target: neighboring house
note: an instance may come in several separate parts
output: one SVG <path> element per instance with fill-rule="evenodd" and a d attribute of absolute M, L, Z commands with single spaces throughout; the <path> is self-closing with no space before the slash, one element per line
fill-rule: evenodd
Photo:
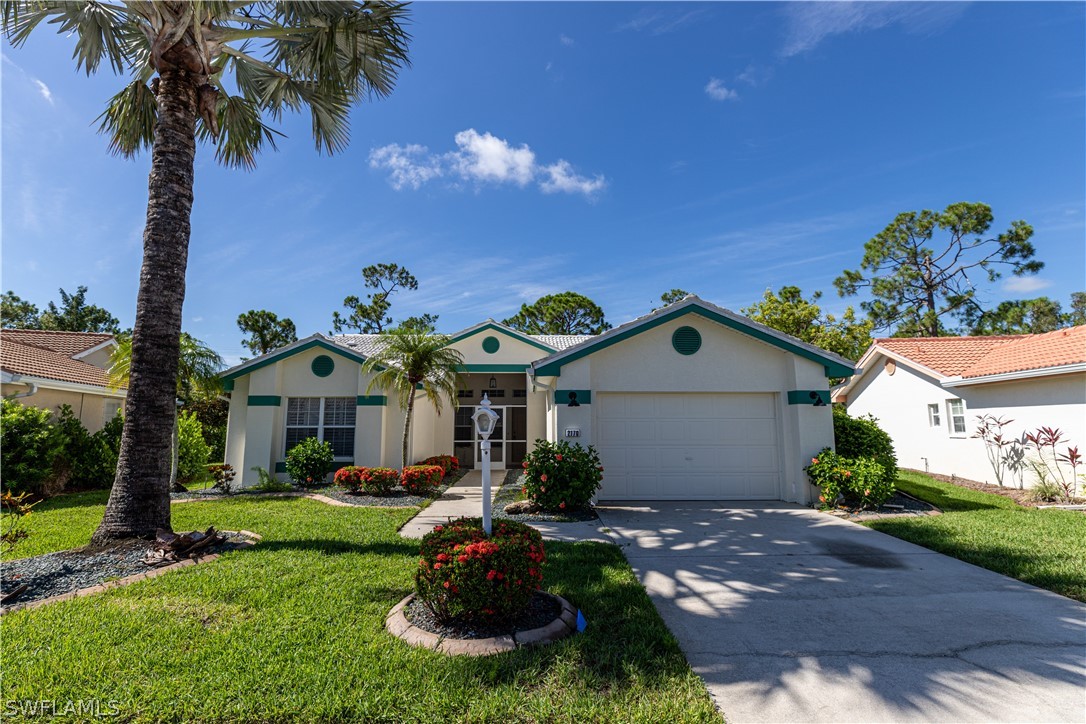
<path fill-rule="evenodd" d="M 596 445 L 606 469 L 600 499 L 765 499 L 809 502 L 813 494 L 802 467 L 822 448 L 834 444 L 827 378 L 849 376 L 855 369 L 849 361 L 692 296 L 598 336 L 527 335 L 489 320 L 452 335 L 451 346 L 463 354 L 465 385 L 459 393 L 459 409 L 446 408 L 440 417 L 424 399 L 418 402 L 410 439 L 411 461 L 441 453 L 453 453 L 470 469 L 480 465 L 471 415 L 485 392 L 502 419 L 492 439 L 492 466 L 516 468 L 537 439 Z M 332 443 L 339 464 L 399 466 L 403 413 L 385 390 L 366 390 L 370 378 L 360 367 L 381 342 L 378 335 L 345 335 L 327 338 L 317 334 L 223 372 L 226 387 L 232 390 L 225 460 L 240 472 L 244 486 L 256 482 L 253 466 L 283 471 L 286 451 L 305 437 L 315 436 Z"/>
<path fill-rule="evenodd" d="M 116 347 L 115 338 L 109 334 L 16 329 L 2 329 L 0 333 L 0 393 L 7 398 L 13 398 L 26 405 L 47 409 L 57 413 L 62 405 L 68 404 L 89 432 L 94 433 L 122 409 L 126 393 L 125 389 L 111 390 L 108 384 L 108 371 L 112 352 Z"/>
<path fill-rule="evenodd" d="M 990 415 L 1013 421 L 1003 429 L 1004 437 L 1019 438 L 1043 425 L 1064 431 L 1069 444 L 1086 452 L 1086 325 L 1042 334 L 1015 336 L 877 339 L 857 364 L 862 370 L 834 391 L 834 402 L 844 402 L 851 416 L 873 414 L 893 439 L 900 466 L 996 484 L 997 480 L 982 441 L 973 437 L 977 430 L 978 416 Z M 1003 484 L 1032 486 L 1034 478 L 1027 465 Z"/>

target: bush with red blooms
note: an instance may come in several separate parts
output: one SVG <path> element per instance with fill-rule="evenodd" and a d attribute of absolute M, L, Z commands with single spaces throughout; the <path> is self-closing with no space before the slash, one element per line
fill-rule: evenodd
<path fill-rule="evenodd" d="M 479 518 L 461 518 L 443 526 L 438 526 L 423 538 L 415 580 L 417 597 L 439 621 L 446 622 L 456 619 L 509 620 L 525 609 L 535 591 L 542 586 L 545 557 L 541 533 L 525 524 L 503 520 L 494 520 L 491 536 L 486 536 Z"/>
<path fill-rule="evenodd" d="M 334 484 L 344 489 L 348 492 L 358 492 L 361 488 L 361 474 L 366 468 L 354 466 L 348 466 L 338 469 L 334 476 Z"/>
<path fill-rule="evenodd" d="M 523 465 L 525 472 L 524 492 L 528 498 L 549 512 L 560 512 L 587 507 L 601 484 L 604 472 L 594 446 L 584 447 L 564 441 L 557 442 L 537 441 L 534 450 L 526 456 Z"/>
<path fill-rule="evenodd" d="M 439 486 L 444 474 L 444 469 L 437 465 L 417 465 L 404 468 L 401 477 L 401 484 L 410 494 L 424 494 Z"/>
<path fill-rule="evenodd" d="M 446 476 L 451 473 L 459 470 L 460 464 L 457 457 L 450 455 L 437 455 L 426 458 L 415 465 L 436 465 L 442 467 Z"/>
<path fill-rule="evenodd" d="M 396 469 L 384 467 L 375 467 L 371 468 L 362 468 L 359 474 L 360 490 L 368 494 L 378 496 L 387 495 L 394 491 L 400 481 L 400 473 Z"/>

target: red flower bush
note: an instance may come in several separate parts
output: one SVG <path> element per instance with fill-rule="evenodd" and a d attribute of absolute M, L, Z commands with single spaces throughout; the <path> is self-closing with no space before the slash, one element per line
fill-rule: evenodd
<path fill-rule="evenodd" d="M 543 578 L 542 567 L 546 559 L 541 534 L 527 525 L 510 521 L 495 521 L 489 538 L 484 532 L 479 518 L 462 518 L 443 526 L 438 526 L 423 538 L 415 580 L 417 598 L 441 621 L 446 622 L 456 618 L 511 619 L 526 607 L 536 589 L 541 587 Z"/>
<path fill-rule="evenodd" d="M 400 480 L 399 471 L 385 467 L 376 467 L 372 468 L 360 468 L 359 478 L 360 482 L 360 490 L 368 494 L 380 496 L 389 494 L 395 489 Z"/>
<path fill-rule="evenodd" d="M 563 441 L 555 443 L 537 440 L 534 450 L 525 459 L 523 466 L 525 470 L 524 491 L 529 499 L 548 511 L 559 511 L 587 507 L 592 497 L 602 484 L 603 472 L 597 452 L 592 445 L 586 448 Z"/>
<path fill-rule="evenodd" d="M 441 466 L 444 471 L 444 476 L 459 470 L 460 464 L 457 457 L 450 455 L 437 455 L 426 458 L 415 465 L 432 465 Z"/>
<path fill-rule="evenodd" d="M 337 470 L 334 476 L 334 484 L 338 487 L 342 488 L 349 492 L 358 492 L 362 487 L 361 475 L 366 469 L 362 467 L 351 466 L 347 466 Z"/>
<path fill-rule="evenodd" d="M 404 468 L 401 477 L 401 484 L 407 491 L 413 494 L 424 494 L 439 485 L 444 475 L 444 468 L 437 465 L 417 465 Z"/>

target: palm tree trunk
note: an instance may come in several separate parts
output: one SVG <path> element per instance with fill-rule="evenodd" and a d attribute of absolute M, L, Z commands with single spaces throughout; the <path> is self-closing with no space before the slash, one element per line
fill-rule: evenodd
<path fill-rule="evenodd" d="M 153 536 L 158 528 L 170 530 L 170 496 L 171 443 L 175 416 L 180 334 L 193 194 L 197 92 L 189 73 L 177 68 L 162 71 L 158 93 L 158 119 L 155 127 L 143 256 L 132 345 L 132 356 L 125 417 L 116 476 L 103 519 L 92 538 L 92 544 L 101 545 L 124 538 Z"/>
<path fill-rule="evenodd" d="M 413 388 L 409 395 L 405 418 L 404 429 L 402 443 L 402 464 L 401 469 L 407 467 L 408 451 L 409 433 L 415 399 L 415 393 Z M 411 387 L 414 388 L 414 383 Z"/>

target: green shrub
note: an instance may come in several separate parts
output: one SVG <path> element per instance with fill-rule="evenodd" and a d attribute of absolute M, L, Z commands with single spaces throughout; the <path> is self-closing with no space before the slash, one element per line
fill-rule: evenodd
<path fill-rule="evenodd" d="M 444 468 L 438 465 L 414 465 L 403 469 L 400 481 L 402 486 L 411 494 L 424 494 L 439 486 L 444 474 Z"/>
<path fill-rule="evenodd" d="M 527 606 L 535 590 L 541 587 L 543 578 L 542 568 L 545 558 L 542 538 L 539 532 L 524 524 L 511 521 L 494 521 L 490 537 L 484 533 L 480 518 L 464 518 L 437 527 L 423 538 L 420 552 L 421 558 L 416 575 L 416 593 L 420 601 L 441 621 L 448 621 L 458 617 L 507 620 L 516 616 Z"/>
<path fill-rule="evenodd" d="M 263 467 L 255 466 L 250 469 L 257 473 L 259 481 L 257 485 L 251 486 L 245 489 L 246 492 L 264 492 L 268 493 L 281 492 L 290 492 L 294 487 L 289 483 L 278 480 Z"/>
<path fill-rule="evenodd" d="M 51 413 L 47 410 L 23 405 L 13 400 L 4 399 L 0 411 L 0 471 L 5 489 L 15 492 L 28 492 L 41 495 L 45 483 L 49 480 L 64 449 L 65 437 L 53 422 Z"/>
<path fill-rule="evenodd" d="M 62 405 L 55 424 L 58 431 L 64 438 L 64 448 L 59 466 L 66 476 L 65 489 L 94 489 L 109 488 L 115 476 L 116 468 L 116 456 L 112 455 L 103 436 L 99 434 L 91 435 L 76 416 L 69 405 Z"/>
<path fill-rule="evenodd" d="M 195 414 L 183 411 L 178 414 L 178 463 L 177 480 L 182 484 L 192 482 L 205 476 L 210 453 L 210 449 L 203 437 L 201 424 Z"/>
<path fill-rule="evenodd" d="M 119 456 L 124 420 L 123 414 L 118 413 L 99 430 L 93 436 L 101 442 L 100 450 L 103 457 L 103 464 L 110 472 L 109 486 L 111 486 L 116 474 L 116 469 Z"/>
<path fill-rule="evenodd" d="M 1053 503 L 1061 500 L 1064 496 L 1064 490 L 1057 482 L 1045 479 L 1041 479 L 1032 487 L 1028 491 L 1028 496 L 1031 501 L 1039 503 L 1043 502 L 1048 503 Z"/>
<path fill-rule="evenodd" d="M 334 453 L 330 443 L 313 438 L 307 438 L 296 445 L 287 453 L 286 466 L 287 473 L 295 484 L 301 487 L 311 487 L 324 484 L 326 477 L 332 470 L 334 466 Z"/>
<path fill-rule="evenodd" d="M 525 472 L 525 492 L 528 498 L 548 511 L 567 510 L 586 507 L 602 483 L 603 471 L 599 457 L 594 447 L 584 447 L 564 441 L 554 443 L 540 440 L 536 442 L 534 450 L 526 456 L 523 465 Z"/>
<path fill-rule="evenodd" d="M 831 508 L 841 504 L 853 508 L 876 508 L 892 496 L 895 490 L 894 479 L 889 478 L 881 464 L 870 458 L 851 459 L 824 448 L 805 469 L 811 482 L 820 488 L 820 500 L 824 507 Z"/>
<path fill-rule="evenodd" d="M 446 476 L 455 471 L 459 470 L 460 464 L 458 459 L 454 456 L 445 454 L 441 455 L 432 456 L 416 463 L 416 465 L 437 465 L 442 467 Z"/>
<path fill-rule="evenodd" d="M 872 458 L 881 465 L 888 480 L 892 483 L 896 480 L 898 471 L 896 456 L 891 438 L 878 424 L 877 419 L 870 415 L 856 418 L 850 417 L 844 407 L 835 404 L 833 411 L 835 449 L 838 454 L 851 459 Z"/>

